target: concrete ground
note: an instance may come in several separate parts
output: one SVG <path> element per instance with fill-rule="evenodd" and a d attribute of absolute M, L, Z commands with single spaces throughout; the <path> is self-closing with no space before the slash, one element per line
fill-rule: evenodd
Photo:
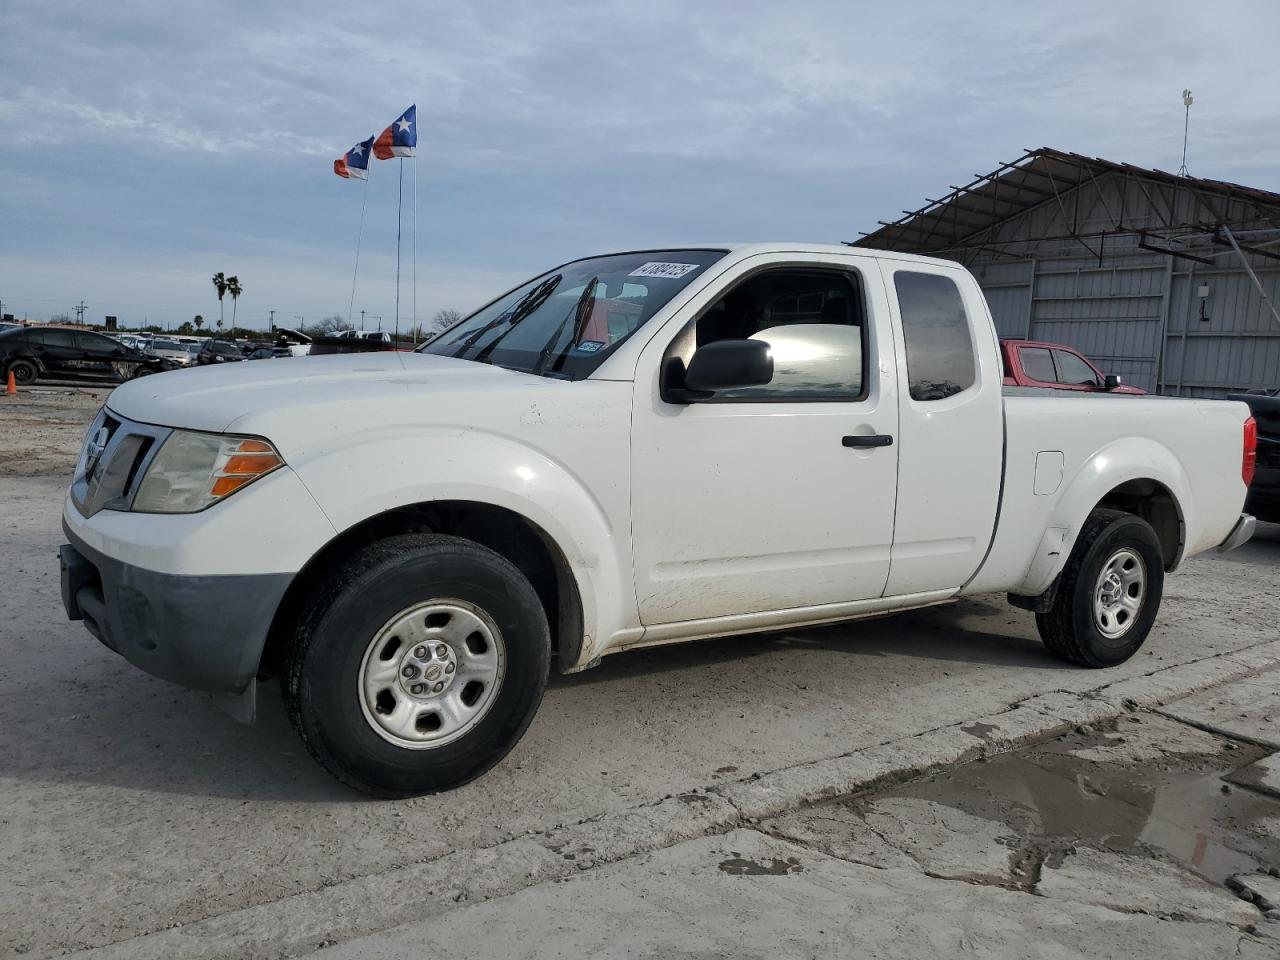
<path fill-rule="evenodd" d="M 1145 650 L 1128 664 L 1101 673 L 1074 669 L 1049 658 L 1035 637 L 1033 618 L 992 596 L 870 622 L 768 636 L 743 637 L 617 655 L 588 673 L 554 679 L 527 737 L 505 761 L 479 781 L 449 794 L 393 803 L 368 801 L 335 784 L 311 762 L 289 728 L 274 688 L 264 687 L 257 726 L 241 728 L 207 698 L 142 675 L 64 618 L 58 596 L 59 507 L 77 446 L 99 400 L 32 389 L 0 403 L 0 860 L 0 955 L 39 956 L 116 944 L 104 955 L 278 956 L 396 928 L 388 951 L 407 920 L 430 913 L 472 932 L 476 955 L 494 955 L 500 946 L 481 926 L 489 912 L 523 897 L 562 916 L 591 914 L 567 893 L 643 881 L 677 890 L 674 876 L 710 877 L 706 888 L 599 923 L 607 931 L 632 922 L 688 932 L 689 942 L 636 939 L 634 954 L 698 953 L 702 940 L 676 907 L 712 903 L 728 889 L 777 896 L 764 882 L 795 883 L 791 920 L 775 927 L 800 956 L 844 943 L 813 932 L 827 902 L 862 913 L 868 931 L 883 916 L 910 936 L 908 904 L 944 896 L 957 923 L 974 909 L 973 897 L 1037 899 L 1021 891 L 906 874 L 885 898 L 903 907 L 852 906 L 876 869 L 762 832 L 757 824 L 808 799 L 834 797 L 857 780 L 848 764 L 886 762 L 899 772 L 970 757 L 963 749 L 933 750 L 940 731 L 999 750 L 1000 719 L 1031 734 L 1083 713 L 1115 714 L 1130 695 L 1098 693 L 1098 688 L 1159 690 L 1152 703 L 1275 664 L 1280 620 L 1280 528 L 1270 527 L 1233 556 L 1197 558 L 1168 580 L 1165 604 Z M 1169 923 L 1073 904 L 1073 918 L 1098 918 L 1096 944 L 1121 921 L 1140 954 Z M 1204 956 L 1249 934 L 1181 924 L 1186 954 L 1198 943 Z M 776 876 L 720 869 L 722 861 L 785 862 L 794 855 L 809 868 Z M 526 956 L 574 954 L 582 941 L 550 939 L 540 954 L 535 927 L 520 939 Z M 936 950 L 953 953 L 965 944 L 944 927 Z M 762 901 L 747 898 L 733 915 L 744 925 Z M 1034 935 L 1052 943 L 1053 916 L 1044 912 Z M 562 884 L 567 862 L 587 867 Z M 571 850 L 563 844 L 585 835 L 595 839 Z M 766 939 L 770 923 L 744 926 Z"/>
<path fill-rule="evenodd" d="M 433 954 L 481 958 L 720 956 L 774 958 L 842 956 L 904 958 L 957 956 L 1082 958 L 1280 956 L 1280 909 L 1280 871 L 1266 865 L 1280 863 L 1280 782 L 1236 790 L 1229 783 L 1268 773 L 1268 748 L 1224 738 L 1152 712 L 1135 713 L 984 761 L 943 768 L 932 776 L 822 803 L 717 835 L 700 837 L 580 874 L 318 950 L 326 960 L 400 960 Z M 1218 688 L 1230 694 L 1262 688 L 1280 695 L 1280 669 Z M 1257 711 L 1243 723 L 1266 737 L 1270 721 Z M 1203 693 L 1186 701 L 1193 709 L 1211 702 Z"/>

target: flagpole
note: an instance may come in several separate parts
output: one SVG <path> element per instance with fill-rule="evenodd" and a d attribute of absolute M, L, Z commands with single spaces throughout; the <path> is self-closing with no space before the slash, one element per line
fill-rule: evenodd
<path fill-rule="evenodd" d="M 413 188 L 413 206 L 414 210 L 413 223 L 413 253 L 412 276 L 413 289 L 412 298 L 412 314 L 413 344 L 417 345 L 417 332 L 419 328 L 416 310 L 416 295 L 417 291 L 416 276 L 416 260 L 417 248 L 416 244 L 417 238 L 416 234 L 417 216 L 417 164 L 415 151 L 413 169 L 414 173 Z"/>
<path fill-rule="evenodd" d="M 363 226 L 367 204 L 368 179 L 366 174 L 362 196 L 362 205 L 357 240 L 351 295 L 349 303 L 348 326 L 350 327 L 352 319 L 354 299 L 358 269 L 359 258 Z"/>
<path fill-rule="evenodd" d="M 396 339 L 398 339 L 398 332 L 400 301 L 401 243 L 401 221 L 403 190 L 403 156 L 399 160 L 399 191 L 397 215 L 397 258 L 396 281 L 395 316 Z"/>

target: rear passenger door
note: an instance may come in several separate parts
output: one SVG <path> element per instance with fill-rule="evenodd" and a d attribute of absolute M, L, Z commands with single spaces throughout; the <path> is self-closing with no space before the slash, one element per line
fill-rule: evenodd
<path fill-rule="evenodd" d="M 98 379 L 121 380 L 127 377 L 127 365 L 122 362 L 126 359 L 126 351 L 123 345 L 105 336 L 94 333 L 76 331 L 74 335 L 75 344 L 81 355 L 81 365 L 84 373 Z"/>
<path fill-rule="evenodd" d="M 1003 412 L 998 342 L 985 299 L 971 277 L 961 269 L 928 263 L 885 259 L 880 261 L 892 314 L 899 385 L 899 449 L 897 505 L 886 597 L 961 587 L 979 568 L 993 536 L 1003 467 Z"/>

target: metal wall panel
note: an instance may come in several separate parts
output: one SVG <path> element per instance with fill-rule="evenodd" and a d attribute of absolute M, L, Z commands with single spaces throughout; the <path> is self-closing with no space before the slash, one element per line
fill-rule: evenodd
<path fill-rule="evenodd" d="M 1152 219 L 1152 203 L 1186 221 L 1209 219 L 1202 198 L 1172 187 L 1120 193 L 1117 179 L 1102 177 L 1091 201 L 1049 200 L 1002 224 L 988 239 L 992 246 L 962 251 L 955 256 L 973 270 L 988 297 L 999 335 L 1066 343 L 1092 358 L 1102 369 L 1144 389 L 1177 395 L 1221 397 L 1251 387 L 1280 386 L 1280 329 L 1230 247 L 1211 247 L 1195 252 L 1214 261 L 1212 266 L 1140 248 L 1136 235 L 1080 241 L 1062 236 L 1112 226 L 1117 212 L 1136 230 Z M 1248 259 L 1274 302 L 1280 304 L 1280 261 L 1249 254 Z M 1232 208 L 1239 202 L 1223 200 L 1213 213 L 1221 220 L 1247 219 L 1249 211 Z M 1204 302 L 1207 319 L 1200 320 L 1199 286 L 1208 282 L 1211 294 Z"/>

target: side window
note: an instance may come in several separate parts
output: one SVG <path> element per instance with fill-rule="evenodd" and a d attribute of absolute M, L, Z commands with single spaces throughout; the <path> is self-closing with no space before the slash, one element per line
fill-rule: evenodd
<path fill-rule="evenodd" d="M 110 353 L 116 344 L 108 338 L 96 334 L 84 332 L 75 332 L 74 337 L 75 345 L 78 349 L 100 353 Z"/>
<path fill-rule="evenodd" d="M 1053 383 L 1057 381 L 1054 365 L 1049 350 L 1042 348 L 1028 348 L 1020 348 L 1020 355 L 1023 371 L 1027 377 L 1045 383 Z"/>
<path fill-rule="evenodd" d="M 737 284 L 696 320 L 692 345 L 683 334 L 673 343 L 669 356 L 678 353 L 692 356 L 697 348 L 724 339 L 754 339 L 769 343 L 775 371 L 770 384 L 716 392 L 715 400 L 773 402 L 830 400 L 851 401 L 864 397 L 865 310 L 861 283 L 857 272 L 798 268 L 780 268 L 762 271 Z"/>
<path fill-rule="evenodd" d="M 968 322 L 960 292 L 954 281 L 945 276 L 901 270 L 894 275 L 902 322 L 910 396 L 919 402 L 946 398 L 973 386 L 976 379 L 975 357 Z"/>
<path fill-rule="evenodd" d="M 72 332 L 68 330 L 54 329 L 46 329 L 44 332 L 44 343 L 48 346 L 52 347 L 73 348 L 74 344 Z"/>
<path fill-rule="evenodd" d="M 1054 355 L 1058 369 L 1058 381 L 1065 384 L 1101 386 L 1098 376 L 1092 368 L 1080 357 L 1067 351 L 1055 350 Z"/>

